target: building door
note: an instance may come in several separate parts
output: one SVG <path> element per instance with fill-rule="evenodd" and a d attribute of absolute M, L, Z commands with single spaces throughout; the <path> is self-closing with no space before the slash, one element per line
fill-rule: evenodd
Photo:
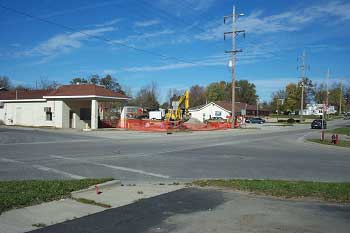
<path fill-rule="evenodd" d="M 73 128 L 74 124 L 74 113 L 71 109 L 69 112 L 69 128 Z"/>
<path fill-rule="evenodd" d="M 20 125 L 24 124 L 22 122 L 22 108 L 20 107 L 16 107 L 15 123 L 16 125 Z"/>

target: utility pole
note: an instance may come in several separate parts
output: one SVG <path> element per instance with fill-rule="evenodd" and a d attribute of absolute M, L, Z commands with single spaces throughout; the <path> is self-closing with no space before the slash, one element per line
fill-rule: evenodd
<path fill-rule="evenodd" d="M 343 84 L 341 79 L 340 81 L 340 97 L 339 102 L 340 100 L 339 105 L 339 114 L 340 116 L 342 111 L 342 107 L 343 93 Z"/>
<path fill-rule="evenodd" d="M 329 104 L 329 82 L 330 74 L 330 70 L 328 67 L 326 82 L 326 117 L 327 115 L 326 119 L 328 120 L 328 116 Z"/>
<path fill-rule="evenodd" d="M 305 65 L 306 54 L 305 50 L 304 50 L 302 55 L 300 56 L 301 62 L 300 68 L 302 72 L 302 75 L 301 80 L 302 78 L 301 85 L 302 91 L 301 95 L 300 112 L 300 122 L 304 121 L 303 120 L 303 113 L 304 97 L 304 93 L 305 79 L 306 63 Z"/>
<path fill-rule="evenodd" d="M 230 51 L 225 51 L 225 53 L 231 53 L 232 55 L 231 62 L 232 82 L 232 105 L 231 109 L 232 117 L 232 128 L 234 128 L 235 107 L 235 78 L 236 80 L 235 75 L 236 57 L 236 53 L 241 52 L 243 51 L 241 50 L 236 50 L 236 36 L 240 33 L 244 33 L 245 36 L 245 30 L 237 30 L 236 27 L 236 21 L 239 16 L 244 16 L 244 14 L 236 14 L 236 11 L 235 6 L 233 6 L 232 15 L 226 16 L 224 16 L 224 23 L 225 25 L 227 19 L 231 19 L 232 23 L 232 31 L 228 32 L 224 32 L 224 40 L 226 39 L 226 35 L 231 34 L 232 34 L 232 50 Z"/>

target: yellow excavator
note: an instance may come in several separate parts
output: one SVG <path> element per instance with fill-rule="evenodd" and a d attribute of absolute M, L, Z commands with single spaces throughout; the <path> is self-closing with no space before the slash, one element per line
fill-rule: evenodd
<path fill-rule="evenodd" d="M 184 94 L 181 96 L 179 98 L 177 102 L 177 106 L 173 107 L 172 109 L 168 109 L 168 111 L 165 116 L 166 120 L 177 121 L 185 121 L 189 119 L 190 118 L 189 109 L 189 92 L 187 89 Z M 184 105 L 184 110 L 182 107 L 182 105 Z"/>

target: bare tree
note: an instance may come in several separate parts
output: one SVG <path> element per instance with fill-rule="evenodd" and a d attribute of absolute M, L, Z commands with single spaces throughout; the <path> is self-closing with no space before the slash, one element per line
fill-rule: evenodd
<path fill-rule="evenodd" d="M 190 99 L 189 97 L 190 102 L 190 106 L 192 107 L 202 105 L 206 103 L 206 95 L 205 88 L 201 86 L 197 85 L 195 85 L 190 88 Z"/>
<path fill-rule="evenodd" d="M 12 85 L 11 86 L 11 82 L 10 79 L 6 76 L 0 76 L 0 88 L 10 89 Z"/>
<path fill-rule="evenodd" d="M 135 101 L 135 103 L 139 106 L 150 109 L 157 109 L 159 108 L 159 104 L 158 100 L 159 92 L 158 86 L 156 82 L 152 82 L 150 85 L 143 87 L 138 91 Z"/>
<path fill-rule="evenodd" d="M 41 77 L 38 83 L 37 89 L 38 87 L 38 89 L 49 90 L 57 89 L 60 85 L 58 82 L 53 80 L 53 81 L 48 79 L 47 77 Z"/>

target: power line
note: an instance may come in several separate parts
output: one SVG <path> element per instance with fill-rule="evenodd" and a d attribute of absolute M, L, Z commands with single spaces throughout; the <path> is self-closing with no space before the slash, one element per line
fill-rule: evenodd
<path fill-rule="evenodd" d="M 149 54 L 154 56 L 161 57 L 164 59 L 170 59 L 178 61 L 178 62 L 195 64 L 195 63 L 178 58 L 177 57 L 169 56 L 159 53 L 131 46 L 121 42 L 117 42 L 111 39 L 102 36 L 98 36 L 90 34 L 72 27 L 68 26 L 52 21 L 33 15 L 13 8 L 5 6 L 1 4 L 0 3 L 0 8 L 10 11 L 19 15 L 20 15 L 31 18 L 36 20 L 62 28 L 71 32 L 77 32 L 81 34 L 86 36 L 104 41 L 111 44 L 115 44 L 121 46 L 141 52 Z"/>

